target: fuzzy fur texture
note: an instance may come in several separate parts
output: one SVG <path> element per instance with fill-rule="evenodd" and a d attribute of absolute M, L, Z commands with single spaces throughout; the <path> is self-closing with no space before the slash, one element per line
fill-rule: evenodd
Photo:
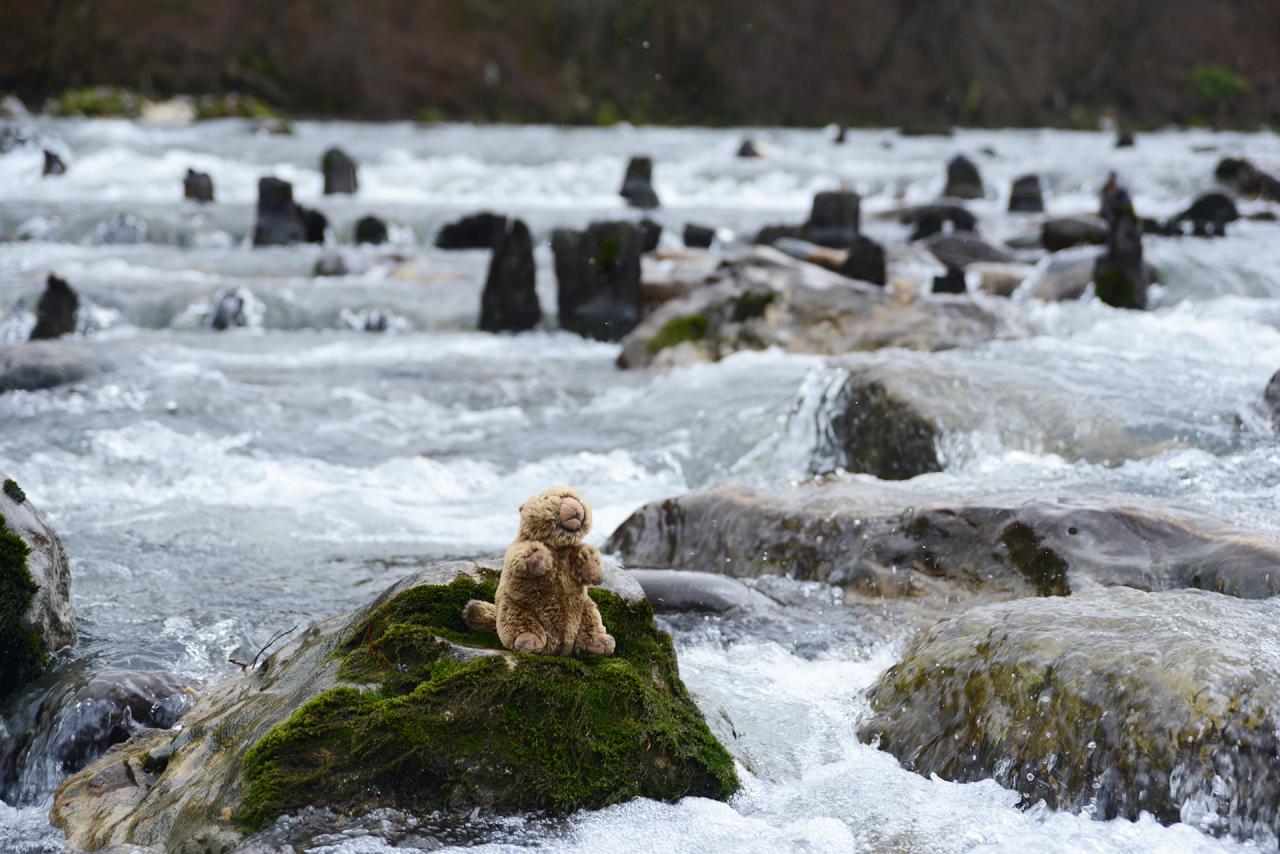
<path fill-rule="evenodd" d="M 611 655 L 616 643 L 606 630 L 597 607 L 587 594 L 587 588 L 603 580 L 603 567 L 599 550 L 581 542 L 592 526 L 591 507 L 570 487 L 555 487 L 530 498 L 520 509 L 520 531 L 506 552 L 494 604 L 472 599 L 464 609 L 463 619 L 472 630 L 496 633 L 506 648 L 519 652 L 553 655 Z"/>

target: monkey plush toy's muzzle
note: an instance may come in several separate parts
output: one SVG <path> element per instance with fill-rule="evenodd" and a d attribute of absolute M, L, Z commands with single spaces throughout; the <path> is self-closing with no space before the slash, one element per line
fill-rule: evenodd
<path fill-rule="evenodd" d="M 570 532 L 578 532 L 583 527 L 585 520 L 585 509 L 579 500 L 571 497 L 566 497 L 561 500 L 559 511 L 559 523 L 561 527 Z"/>

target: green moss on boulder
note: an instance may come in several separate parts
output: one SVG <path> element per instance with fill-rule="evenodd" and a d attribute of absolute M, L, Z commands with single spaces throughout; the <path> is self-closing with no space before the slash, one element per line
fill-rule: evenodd
<path fill-rule="evenodd" d="M 17 482 L 11 479 L 6 479 L 3 483 L 3 492 L 13 501 L 20 504 L 26 501 L 26 495 Z"/>
<path fill-rule="evenodd" d="M 656 354 L 660 351 L 687 341 L 698 341 L 706 336 L 709 325 L 707 317 L 702 314 L 692 314 L 674 318 L 666 322 L 647 343 L 646 347 L 650 355 Z"/>
<path fill-rule="evenodd" d="M 679 678 L 671 638 L 656 629 L 648 602 L 631 603 L 602 589 L 591 592 L 619 646 L 614 657 L 577 659 L 514 654 L 499 650 L 496 637 L 469 632 L 459 616 L 467 599 L 493 599 L 496 577 L 490 574 L 479 580 L 464 575 L 447 585 L 426 585 L 406 589 L 369 614 L 337 649 L 339 684 L 317 696 L 260 739 L 244 757 L 245 793 L 235 821 L 245 830 L 257 829 L 277 816 L 314 804 L 349 813 L 388 806 L 419 811 L 481 807 L 502 812 L 541 810 L 556 813 L 606 806 L 640 796 L 670 801 L 688 795 L 727 799 L 738 787 L 731 757 L 712 735 Z"/>
<path fill-rule="evenodd" d="M 46 110 L 56 115 L 65 116 L 102 117 L 136 117 L 140 113 L 143 100 L 138 94 L 129 90 L 112 86 L 97 86 L 69 89 L 64 91 L 47 105 Z"/>
<path fill-rule="evenodd" d="M 27 560 L 30 550 L 20 536 L 6 525 L 4 517 L 0 515 L 0 699 L 36 677 L 43 669 L 47 661 L 47 654 L 40 634 L 26 622 L 26 615 L 38 590 L 27 566 Z M 8 485 L 14 481 L 5 481 L 5 490 L 8 495 Z"/>

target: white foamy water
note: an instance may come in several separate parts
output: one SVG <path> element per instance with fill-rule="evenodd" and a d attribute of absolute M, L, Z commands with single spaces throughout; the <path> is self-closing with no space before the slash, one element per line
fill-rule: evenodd
<path fill-rule="evenodd" d="M 28 151 L 0 157 L 0 249 L 0 345 L 24 338 L 46 274 L 67 276 L 86 305 L 85 333 L 73 341 L 96 372 L 67 388 L 0 395 L 0 468 L 14 476 L 62 534 L 73 562 L 73 601 L 93 665 L 168 669 L 207 683 L 230 673 L 226 657 L 250 655 L 276 630 L 352 607 L 427 560 L 500 552 L 513 535 L 518 504 L 553 483 L 573 483 L 595 506 L 596 544 L 643 502 L 735 479 L 763 486 L 804 476 L 815 438 L 806 420 L 829 371 L 818 358 L 753 352 L 656 376 L 615 369 L 618 348 L 554 331 L 555 282 L 546 240 L 552 227 L 633 215 L 615 195 L 628 155 L 652 154 L 668 247 L 687 221 L 722 226 L 744 236 L 765 223 L 802 220 L 813 192 L 844 185 L 863 193 L 864 228 L 877 239 L 901 243 L 907 228 L 876 214 L 935 196 L 952 153 L 974 156 L 988 184 L 988 197 L 972 204 L 985 235 L 1010 239 L 1035 227 L 1003 210 L 1012 179 L 1039 170 L 1052 213 L 1090 212 L 1107 170 L 1117 169 L 1144 215 L 1167 216 L 1210 187 L 1217 158 L 1239 154 L 1280 172 L 1280 136 L 1196 132 L 1141 135 L 1137 149 L 1113 150 L 1111 135 L 1052 131 L 959 132 L 954 138 L 902 138 L 889 131 L 851 131 L 847 146 L 831 146 L 829 130 L 576 129 L 298 123 L 293 137 L 264 136 L 236 120 L 162 130 L 125 121 L 39 121 L 38 129 L 66 147 L 69 173 L 44 180 Z M 1146 239 L 1163 282 L 1152 312 L 1120 312 L 1095 303 L 1012 303 L 1032 337 L 913 358 L 1000 393 L 987 398 L 940 389 L 964 426 L 941 437 L 948 470 L 911 481 L 911 492 L 979 497 L 1009 494 L 1145 496 L 1196 508 L 1280 534 L 1280 454 L 1260 393 L 1280 362 L 1280 226 L 1240 221 L 1225 240 Z M 720 620 L 675 628 L 684 676 L 710 716 L 725 710 L 734 723 L 745 788 L 731 803 L 638 801 L 551 824 L 523 818 L 478 821 L 466 844 L 558 850 L 1224 851 L 1238 846 L 1195 829 L 1017 808 L 1017 796 L 989 782 L 961 785 L 916 776 L 855 736 L 866 690 L 906 638 L 853 614 L 807 627 L 803 642 L 782 632 L 759 637 Z M 480 208 L 526 216 L 534 233 L 546 329 L 519 337 L 474 332 L 487 252 L 442 253 L 429 245 L 439 224 Z M 330 280 L 310 277 L 319 247 L 254 250 L 246 246 L 257 179 L 270 173 L 293 181 L 297 200 L 324 210 L 353 272 Z M 0 807 L 0 850 L 60 851 L 43 803 Z M 320 153 L 339 143 L 360 163 L 360 192 L 350 198 L 321 196 Z M 311 851 L 388 851 L 412 836 L 371 823 L 311 843 Z M 252 296 L 253 325 L 218 335 L 201 327 L 213 296 L 231 288 Z M 350 247 L 351 223 L 374 212 L 401 228 L 394 248 Z M 147 238 L 137 245 L 100 245 L 100 226 L 121 212 L 142 218 Z M 181 177 L 188 167 L 211 172 L 219 202 L 203 208 L 181 201 Z M 742 137 L 752 136 L 769 156 L 754 162 L 732 156 Z M 372 311 L 391 319 L 386 334 L 359 331 Z M 883 352 L 852 357 L 868 364 L 909 358 Z"/>

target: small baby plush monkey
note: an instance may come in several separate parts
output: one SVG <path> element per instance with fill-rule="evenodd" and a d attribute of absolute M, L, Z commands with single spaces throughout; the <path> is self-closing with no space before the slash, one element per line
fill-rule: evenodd
<path fill-rule="evenodd" d="M 497 633 L 504 647 L 519 652 L 553 655 L 611 655 L 616 641 L 605 630 L 597 605 L 587 596 L 587 588 L 603 580 L 603 567 L 599 550 L 581 542 L 591 528 L 591 509 L 574 489 L 567 487 L 553 487 L 529 499 L 520 507 L 520 531 L 506 552 L 494 604 L 472 599 L 464 608 L 463 620 L 471 630 Z"/>

